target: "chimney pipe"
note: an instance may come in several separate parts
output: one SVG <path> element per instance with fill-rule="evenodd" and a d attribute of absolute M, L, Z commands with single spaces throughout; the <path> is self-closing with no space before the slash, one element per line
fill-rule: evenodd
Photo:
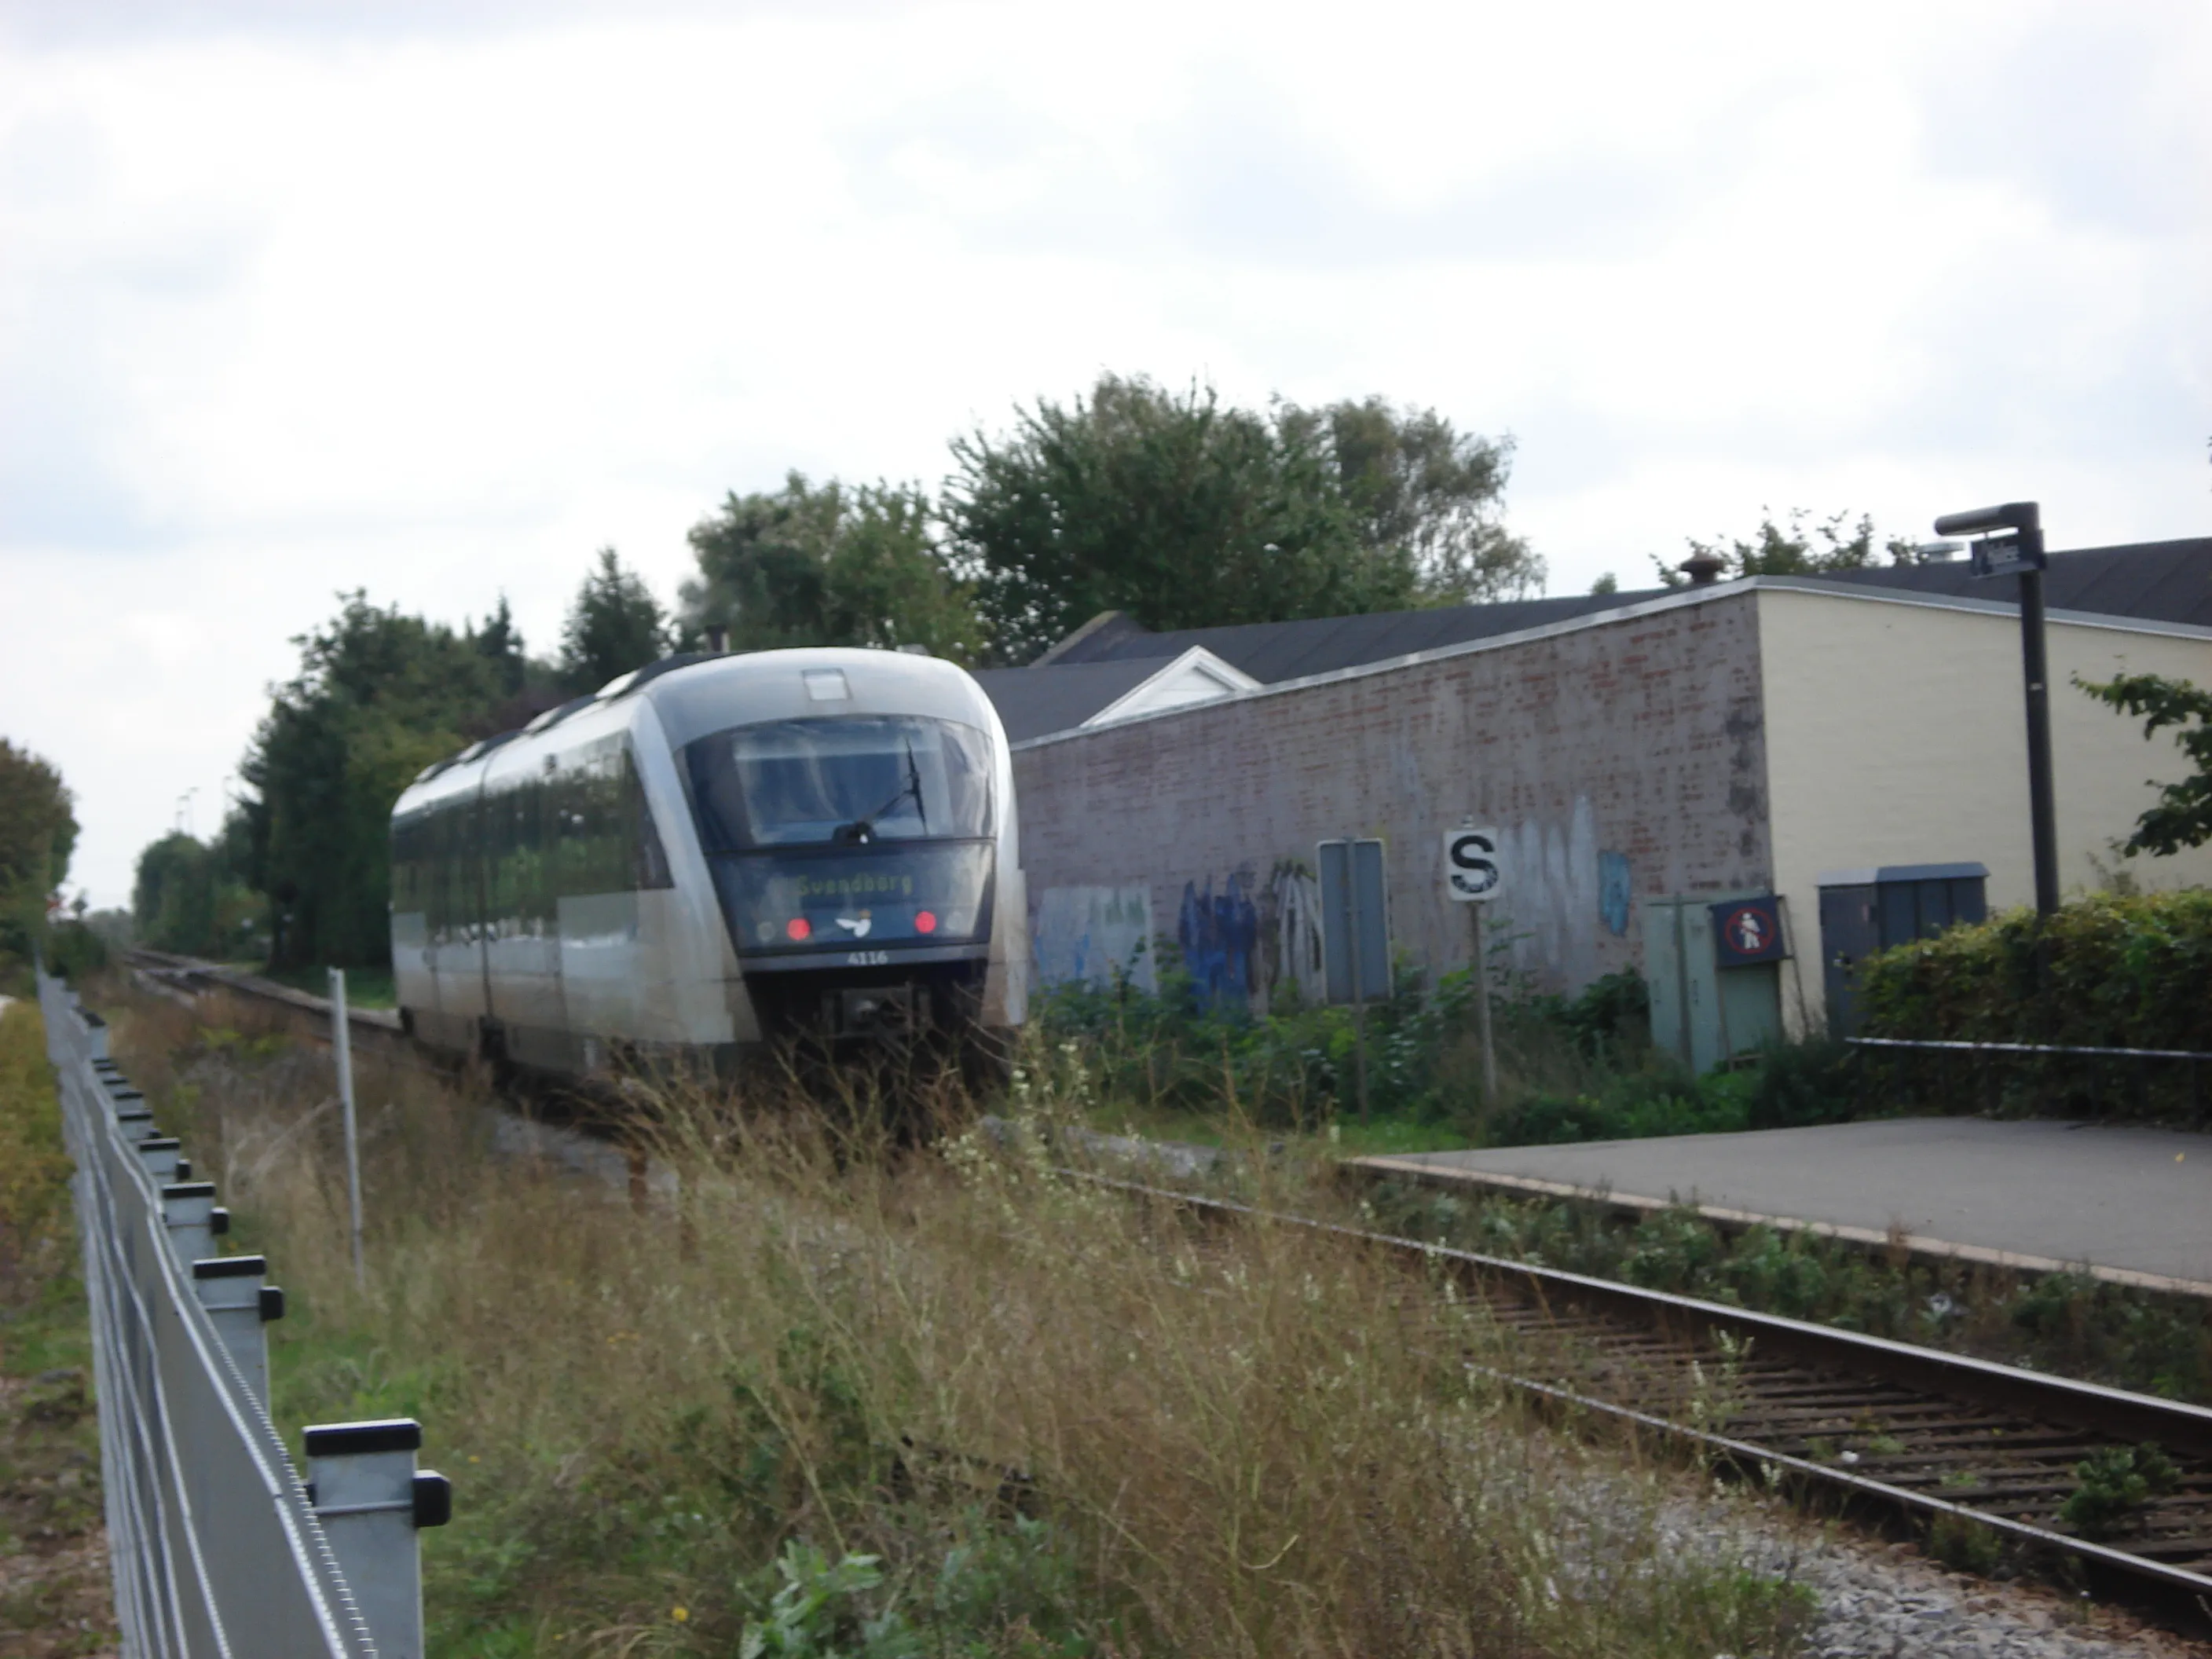
<path fill-rule="evenodd" d="M 1725 567 L 1723 559 L 1708 551 L 1701 550 L 1676 568 L 1689 576 L 1692 586 L 1705 586 L 1716 583 Z"/>

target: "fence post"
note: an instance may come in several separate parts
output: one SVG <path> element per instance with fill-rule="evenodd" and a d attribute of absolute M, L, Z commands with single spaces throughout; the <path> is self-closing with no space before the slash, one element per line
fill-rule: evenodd
<path fill-rule="evenodd" d="M 451 1514 L 450 1485 L 443 1475 L 415 1468 L 422 1431 L 412 1419 L 308 1426 L 304 1434 L 310 1500 L 382 1659 L 422 1659 L 423 1640 L 418 1528 L 444 1525 Z"/>
<path fill-rule="evenodd" d="M 228 1232 L 228 1212 L 214 1204 L 215 1186 L 209 1182 L 180 1182 L 163 1185 L 161 1189 L 162 1218 L 179 1263 L 188 1271 L 193 1262 L 215 1256 L 214 1239 Z"/>
<path fill-rule="evenodd" d="M 333 1027 L 332 1035 L 333 1054 L 342 1109 L 347 1173 L 352 1261 L 357 1289 L 365 1283 L 362 1247 L 362 1224 L 356 1103 L 350 1054 L 349 1020 L 344 970 L 334 968 L 328 970 Z"/>
<path fill-rule="evenodd" d="M 195 1260 L 190 1268 L 198 1296 L 250 1391 L 266 1409 L 268 1397 L 265 1323 L 283 1316 L 284 1301 L 281 1289 L 264 1283 L 267 1269 L 265 1258 L 258 1255 Z"/>
<path fill-rule="evenodd" d="M 180 1142 L 173 1137 L 149 1137 L 137 1141 L 136 1148 L 158 1187 L 176 1181 L 178 1166 L 181 1159 Z"/>

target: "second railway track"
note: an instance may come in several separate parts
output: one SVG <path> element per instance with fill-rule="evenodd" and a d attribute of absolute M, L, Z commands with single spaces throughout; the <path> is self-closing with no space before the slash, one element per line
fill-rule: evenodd
<path fill-rule="evenodd" d="M 1068 1173 L 1139 1198 L 1225 1220 L 1314 1229 L 1453 1278 L 1499 1328 L 1510 1358 L 1481 1367 L 1510 1387 L 1565 1411 L 1628 1422 L 1802 1489 L 1872 1504 L 1926 1525 L 1945 1516 L 2009 1540 L 2045 1566 L 2070 1561 L 2099 1591 L 2156 1604 L 2172 1623 L 2212 1631 L 2212 1410 L 1722 1304 L 1077 1170 Z M 2105 1538 L 2085 1538 L 2062 1518 L 2086 1459 L 2154 1442 L 2176 1468 L 2173 1484 L 2132 1509 Z"/>

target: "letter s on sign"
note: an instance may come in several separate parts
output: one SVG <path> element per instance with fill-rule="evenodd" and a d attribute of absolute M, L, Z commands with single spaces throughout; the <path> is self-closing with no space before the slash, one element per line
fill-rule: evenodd
<path fill-rule="evenodd" d="M 1495 896 L 1502 884 L 1502 868 L 1498 854 L 1498 836 L 1493 829 L 1463 829 L 1448 833 L 1444 839 L 1446 897 L 1457 902 L 1483 902 Z"/>

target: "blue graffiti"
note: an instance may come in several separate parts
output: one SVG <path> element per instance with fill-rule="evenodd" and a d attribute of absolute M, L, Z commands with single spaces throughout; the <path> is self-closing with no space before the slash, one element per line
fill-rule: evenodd
<path fill-rule="evenodd" d="M 1186 882 L 1179 915 L 1177 939 L 1200 1006 L 1249 1008 L 1252 979 L 1251 964 L 1259 932 L 1258 914 L 1240 876 L 1231 874 L 1219 896 L 1214 894 L 1210 875 L 1202 892 L 1194 883 Z"/>
<path fill-rule="evenodd" d="M 1626 854 L 1603 850 L 1599 855 L 1600 911 L 1606 927 L 1615 936 L 1624 936 L 1628 930 L 1631 902 L 1631 883 L 1630 863 Z"/>

